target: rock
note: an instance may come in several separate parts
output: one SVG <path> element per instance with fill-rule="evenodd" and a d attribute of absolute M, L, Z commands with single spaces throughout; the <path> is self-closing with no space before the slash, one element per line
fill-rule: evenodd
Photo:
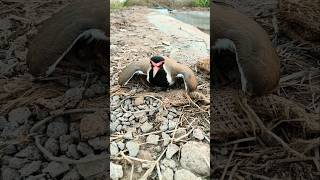
<path fill-rule="evenodd" d="M 70 135 L 73 139 L 74 140 L 79 141 L 80 139 L 80 124 L 78 123 L 70 123 L 70 129 L 69 127 Z"/>
<path fill-rule="evenodd" d="M 177 124 L 177 122 L 170 120 L 169 119 L 168 126 L 168 130 L 172 130 L 175 129 L 175 128 Z"/>
<path fill-rule="evenodd" d="M 177 129 L 176 133 L 175 134 L 175 138 L 178 138 L 185 135 L 186 133 L 187 135 L 187 133 L 186 129 Z"/>
<path fill-rule="evenodd" d="M 174 117 L 170 114 L 167 115 L 168 120 L 173 120 Z"/>
<path fill-rule="evenodd" d="M 85 155 L 85 156 L 87 155 L 94 154 L 94 152 L 92 148 L 86 143 L 82 142 L 80 142 L 77 146 L 77 150 L 83 154 L 81 155 Z"/>
<path fill-rule="evenodd" d="M 7 165 L 9 165 L 9 163 L 12 158 L 11 156 L 5 155 L 3 156 L 2 156 L 0 161 L 2 166 Z"/>
<path fill-rule="evenodd" d="M 181 169 L 177 171 L 176 172 L 174 178 L 175 176 L 175 180 L 196 180 L 199 178 L 191 172 L 185 169 Z M 201 178 L 199 179 L 201 180 Z"/>
<path fill-rule="evenodd" d="M 181 151 L 181 156 L 180 163 L 182 167 L 191 171 L 197 174 L 205 176 L 209 176 L 210 174 L 210 165 L 209 167 L 210 159 L 210 149 L 208 144 L 203 144 L 205 143 L 199 142 L 190 141 L 188 142 L 182 146 Z"/>
<path fill-rule="evenodd" d="M 153 125 L 148 122 L 144 122 L 146 123 L 142 124 L 142 126 L 140 127 L 142 131 L 142 132 L 146 133 L 151 131 L 153 127 Z"/>
<path fill-rule="evenodd" d="M 125 136 L 124 134 L 124 139 L 131 140 L 133 139 L 132 131 L 127 131 L 129 132 L 126 132 Z"/>
<path fill-rule="evenodd" d="M 118 125 L 116 129 L 116 131 L 120 132 L 122 129 L 122 125 Z"/>
<path fill-rule="evenodd" d="M 34 161 L 30 163 L 25 165 L 24 167 L 19 170 L 20 173 L 22 177 L 28 176 L 38 171 L 39 170 L 40 170 L 41 165 L 41 161 Z"/>
<path fill-rule="evenodd" d="M 162 165 L 166 167 L 168 167 L 172 169 L 176 169 L 177 165 L 175 161 L 171 159 L 164 158 L 161 162 Z"/>
<path fill-rule="evenodd" d="M 43 173 L 41 174 L 27 177 L 26 180 L 46 180 L 46 177 L 47 175 Z"/>
<path fill-rule="evenodd" d="M 139 119 L 139 123 L 144 123 L 148 121 L 148 117 L 146 116 L 143 117 Z"/>
<path fill-rule="evenodd" d="M 99 137 L 92 139 L 88 140 L 89 145 L 92 147 L 93 147 L 94 150 L 103 150 L 107 149 L 108 145 L 107 142 L 106 137 Z"/>
<path fill-rule="evenodd" d="M 168 168 L 167 168 L 162 172 L 163 174 L 162 173 L 163 177 L 163 180 L 173 180 L 174 173 L 172 169 Z"/>
<path fill-rule="evenodd" d="M 162 132 L 163 146 L 167 146 L 169 144 L 170 140 L 170 136 L 167 134 L 163 132 Z"/>
<path fill-rule="evenodd" d="M 110 178 L 113 180 L 118 180 L 118 179 L 123 177 L 123 173 L 122 166 L 120 165 L 115 164 L 111 162 L 110 163 Z"/>
<path fill-rule="evenodd" d="M 124 150 L 125 146 L 126 145 L 122 142 L 120 140 L 117 144 L 117 146 L 118 146 L 120 150 Z"/>
<path fill-rule="evenodd" d="M 68 150 L 68 146 L 73 143 L 73 137 L 72 139 L 71 135 L 64 135 L 60 136 L 59 140 L 60 148 L 62 152 L 66 152 Z"/>
<path fill-rule="evenodd" d="M 143 105 L 144 103 L 144 97 L 142 96 L 135 98 L 134 103 L 135 106 Z"/>
<path fill-rule="evenodd" d="M 157 145 L 159 140 L 159 135 L 149 135 L 146 140 L 147 143 Z"/>
<path fill-rule="evenodd" d="M 10 139 L 19 138 L 24 126 L 20 126 L 20 128 L 17 122 L 7 122 L 3 129 L 1 134 L 0 137 L 7 139 Z"/>
<path fill-rule="evenodd" d="M 116 155 L 119 151 L 118 146 L 116 142 L 111 142 L 110 147 L 110 152 L 111 156 L 112 156 Z"/>
<path fill-rule="evenodd" d="M 13 157 L 14 158 L 9 159 L 9 167 L 11 168 L 18 169 L 22 169 L 20 168 L 24 167 L 25 164 L 29 162 L 30 161 L 26 159 Z"/>
<path fill-rule="evenodd" d="M 88 139 L 93 138 L 98 136 L 103 135 L 107 132 L 107 123 L 103 113 L 99 112 L 95 112 L 97 113 L 89 114 L 85 115 L 81 120 L 80 125 L 80 130 L 81 138 L 86 139 Z"/>
<path fill-rule="evenodd" d="M 18 124 L 22 124 L 28 120 L 32 113 L 31 112 L 27 107 L 21 107 L 17 108 L 9 112 L 8 117 L 9 122 L 17 122 Z"/>
<path fill-rule="evenodd" d="M 48 139 L 45 144 L 44 147 L 50 152 L 54 155 L 56 156 L 58 154 L 59 148 L 58 141 L 56 139 L 52 138 L 48 138 Z"/>
<path fill-rule="evenodd" d="M 168 130 L 168 124 L 163 124 L 158 128 L 162 131 L 164 131 Z"/>
<path fill-rule="evenodd" d="M 108 158 L 106 156 L 106 158 L 101 160 L 89 162 L 90 163 L 81 163 L 76 165 L 77 169 L 81 176 L 83 176 L 84 179 L 89 179 L 89 177 L 92 177 L 98 175 L 105 175 L 105 174 L 107 171 L 107 167 L 108 163 L 106 159 Z M 86 156 L 89 157 L 91 156 Z"/>
<path fill-rule="evenodd" d="M 41 155 L 39 151 L 35 145 L 30 145 L 20 151 L 16 154 L 14 155 L 17 157 L 24 158 L 28 158 L 30 160 L 39 160 L 41 157 Z"/>
<path fill-rule="evenodd" d="M 153 161 L 153 158 L 151 152 L 146 150 L 140 150 L 138 154 L 137 158 L 146 160 Z"/>
<path fill-rule="evenodd" d="M 162 150 L 161 146 L 157 146 L 154 148 L 155 152 L 160 153 Z"/>
<path fill-rule="evenodd" d="M 204 139 L 204 135 L 202 130 L 200 129 L 194 129 L 193 132 L 193 137 L 194 137 L 199 140 L 202 141 Z"/>
<path fill-rule="evenodd" d="M 58 138 L 63 135 L 67 134 L 68 130 L 68 124 L 62 120 L 64 119 L 62 117 L 61 119 L 54 121 L 50 123 L 49 124 L 47 128 L 47 136 L 51 137 L 52 138 Z"/>
<path fill-rule="evenodd" d="M 111 132 L 115 132 L 118 125 L 119 125 L 119 121 L 115 121 L 110 123 L 110 128 Z"/>
<path fill-rule="evenodd" d="M 177 145 L 173 144 L 169 144 L 168 147 L 167 151 L 166 152 L 166 158 L 171 159 L 173 155 L 179 151 L 179 147 Z"/>
<path fill-rule="evenodd" d="M 1 149 L 2 153 L 6 155 L 11 155 L 17 153 L 17 150 L 16 145 L 10 144 L 6 146 Z"/>
<path fill-rule="evenodd" d="M 6 167 L 2 167 L 1 170 L 2 171 L 1 176 L 2 176 L 1 179 L 4 180 L 15 180 L 20 178 L 22 176 L 20 176 L 18 171 L 17 170 Z"/>
<path fill-rule="evenodd" d="M 138 120 L 146 116 L 146 113 L 142 111 L 143 112 L 136 112 L 133 114 L 136 119 Z"/>
<path fill-rule="evenodd" d="M 1 131 L 6 127 L 7 127 L 8 122 L 4 116 L 0 116 L 0 131 Z"/>
<path fill-rule="evenodd" d="M 139 151 L 139 144 L 133 141 L 130 141 L 126 143 L 126 148 L 127 148 L 129 152 L 129 156 L 135 157 L 135 155 L 136 157 Z"/>
<path fill-rule="evenodd" d="M 49 163 L 47 167 L 42 170 L 45 173 L 49 173 L 52 177 L 56 177 L 68 171 L 69 169 L 69 165 L 66 164 L 53 161 Z"/>
<path fill-rule="evenodd" d="M 69 146 L 68 144 L 68 149 L 66 153 L 66 156 L 71 158 L 74 159 L 79 159 L 81 157 L 77 150 L 77 146 L 74 144 L 70 144 Z"/>
<path fill-rule="evenodd" d="M 65 174 L 63 178 L 61 179 L 64 180 L 79 180 L 80 179 L 80 175 L 77 171 L 76 169 L 72 169 L 72 170 Z"/>

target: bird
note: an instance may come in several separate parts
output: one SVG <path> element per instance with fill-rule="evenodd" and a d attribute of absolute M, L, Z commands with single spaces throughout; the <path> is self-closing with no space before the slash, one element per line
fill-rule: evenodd
<path fill-rule="evenodd" d="M 213 56 L 214 72 L 221 74 L 219 76 L 225 79 L 240 81 L 240 88 L 246 93 L 254 95 L 262 95 L 270 93 L 278 87 L 280 75 L 280 62 L 276 52 L 265 30 L 256 22 L 233 8 L 213 3 L 212 10 L 215 14 L 211 19 L 212 23 L 214 26 L 214 30 L 211 36 L 213 36 L 213 46 L 212 50 Z"/>
<path fill-rule="evenodd" d="M 107 2 L 104 0 L 91 0 L 90 2 L 86 0 L 75 0 L 58 12 L 54 14 L 48 19 L 44 21 L 38 29 L 38 33 L 34 36 L 28 44 L 27 63 L 30 73 L 35 76 L 45 77 L 50 75 L 56 68 L 56 67 L 62 60 L 67 59 L 79 66 L 85 67 L 91 67 L 95 64 L 106 72 L 108 55 L 107 50 L 110 43 L 107 33 L 107 23 L 108 15 Z"/>
<path fill-rule="evenodd" d="M 126 85 L 135 74 L 141 74 L 147 76 L 146 80 L 151 84 L 155 86 L 162 87 L 168 87 L 172 86 L 176 82 L 178 78 L 182 78 L 184 81 L 185 90 L 191 92 L 197 90 L 197 79 L 193 71 L 187 66 L 179 63 L 173 59 L 163 56 L 157 55 L 152 57 L 149 59 L 147 58 L 137 61 L 131 63 L 127 66 L 120 72 L 118 81 L 120 85 Z"/>

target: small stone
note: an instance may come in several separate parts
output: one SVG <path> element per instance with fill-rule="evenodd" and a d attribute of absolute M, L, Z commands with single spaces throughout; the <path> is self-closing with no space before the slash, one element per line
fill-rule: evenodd
<path fill-rule="evenodd" d="M 22 176 L 24 177 L 32 174 L 36 172 L 40 169 L 41 163 L 41 161 L 34 161 L 30 163 L 25 165 L 22 169 L 19 170 L 19 171 L 21 175 Z"/>
<path fill-rule="evenodd" d="M 68 131 L 68 127 L 67 123 L 64 122 L 62 118 L 61 119 L 54 121 L 50 123 L 49 124 L 47 128 L 47 136 L 54 138 L 58 138 L 63 135 L 65 135 Z"/>
<path fill-rule="evenodd" d="M 79 159 L 81 157 L 77 150 L 77 146 L 74 144 L 70 144 L 69 146 L 68 144 L 68 149 L 66 153 L 67 157 L 69 157 L 75 159 Z"/>
<path fill-rule="evenodd" d="M 19 174 L 19 172 L 17 170 L 6 167 L 2 167 L 1 170 L 2 171 L 1 175 L 1 179 L 6 180 L 12 180 L 19 179 L 22 177 Z"/>
<path fill-rule="evenodd" d="M 144 97 L 140 96 L 142 97 L 139 97 L 135 98 L 134 103 L 135 106 L 143 105 L 144 103 Z"/>
<path fill-rule="evenodd" d="M 129 131 L 124 135 L 124 139 L 131 140 L 133 139 L 132 131 Z"/>
<path fill-rule="evenodd" d="M 46 142 L 44 147 L 50 152 L 54 155 L 57 155 L 58 154 L 59 148 L 58 141 L 56 139 L 52 138 L 48 138 L 48 140 Z"/>
<path fill-rule="evenodd" d="M 110 163 L 110 178 L 113 180 L 118 180 L 118 179 L 123 177 L 123 173 L 122 166 L 117 164 L 115 164 L 111 162 Z"/>
<path fill-rule="evenodd" d="M 80 163 L 76 165 L 77 169 L 81 176 L 83 176 L 84 179 L 92 179 L 88 177 L 98 176 L 96 175 L 100 175 L 104 176 L 107 171 L 108 162 L 107 161 L 107 157 L 106 155 L 105 159 L 94 161 L 92 161 L 88 163 Z M 90 156 L 86 156 L 89 158 L 90 158 Z"/>
<path fill-rule="evenodd" d="M 70 135 L 73 139 L 74 140 L 79 141 L 80 139 L 80 124 L 78 123 L 70 123 L 70 129 L 69 127 Z"/>
<path fill-rule="evenodd" d="M 148 117 L 146 116 L 141 118 L 140 118 L 139 122 L 142 123 L 146 123 L 144 122 L 148 121 Z"/>
<path fill-rule="evenodd" d="M 148 122 L 144 122 L 146 123 L 142 124 L 142 126 L 140 127 L 142 131 L 142 132 L 146 133 L 151 131 L 153 127 L 153 125 Z"/>
<path fill-rule="evenodd" d="M 181 169 L 177 171 L 176 172 L 174 178 L 175 176 L 175 180 L 196 180 L 199 178 L 191 172 L 185 169 Z"/>
<path fill-rule="evenodd" d="M 113 99 L 113 101 L 119 101 L 120 99 L 120 97 L 116 95 L 112 97 Z"/>
<path fill-rule="evenodd" d="M 92 148 L 86 143 L 82 142 L 81 142 L 77 145 L 77 149 L 81 154 L 86 156 L 87 155 L 94 154 L 94 152 Z"/>
<path fill-rule="evenodd" d="M 168 130 L 168 124 L 163 124 L 158 128 L 162 131 L 164 131 Z"/>
<path fill-rule="evenodd" d="M 72 169 L 72 170 L 65 174 L 63 178 L 61 179 L 64 180 L 79 180 L 80 179 L 80 175 L 77 171 L 76 169 Z"/>
<path fill-rule="evenodd" d="M 146 140 L 147 143 L 157 145 L 159 140 L 159 135 L 149 135 Z"/>
<path fill-rule="evenodd" d="M 0 116 L 0 131 L 1 131 L 6 127 L 7 127 L 8 122 L 4 116 Z"/>
<path fill-rule="evenodd" d="M 125 144 L 124 143 L 120 141 L 120 142 L 117 143 L 117 147 L 118 146 L 120 150 L 124 150 L 125 146 Z"/>
<path fill-rule="evenodd" d="M 146 113 L 144 112 L 136 112 L 133 114 L 136 119 L 141 119 L 141 118 L 146 116 Z"/>
<path fill-rule="evenodd" d="M 27 107 L 20 107 L 18 108 L 13 110 L 9 112 L 8 117 L 9 122 L 17 122 L 18 124 L 22 124 L 28 120 L 32 113 L 31 112 Z"/>
<path fill-rule="evenodd" d="M 69 169 L 69 165 L 62 163 L 60 163 L 53 161 L 49 163 L 47 167 L 42 170 L 45 173 L 49 173 L 52 177 L 56 177 L 68 171 Z"/>
<path fill-rule="evenodd" d="M 110 145 L 110 152 L 111 156 L 112 156 L 116 155 L 119 151 L 118 146 L 116 142 L 112 142 Z"/>
<path fill-rule="evenodd" d="M 88 140 L 89 145 L 92 147 L 93 147 L 94 150 L 103 150 L 107 149 L 108 145 L 107 144 L 106 138 L 104 137 L 99 137 L 92 139 Z"/>
<path fill-rule="evenodd" d="M 163 146 L 167 146 L 168 145 L 170 140 L 170 136 L 167 134 L 163 132 L 162 132 Z"/>
<path fill-rule="evenodd" d="M 89 114 L 85 115 L 81 120 L 80 125 L 80 130 L 81 138 L 86 139 L 88 139 L 93 138 L 98 136 L 103 135 L 107 132 L 107 123 L 105 118 L 105 114 L 101 112 L 95 112 L 97 113 Z"/>
<path fill-rule="evenodd" d="M 193 132 L 193 137 L 194 137 L 199 140 L 202 141 L 204 139 L 204 135 L 202 130 L 200 129 L 194 129 Z"/>
<path fill-rule="evenodd" d="M 156 146 L 154 150 L 158 153 L 160 153 L 162 150 L 161 146 Z"/>
<path fill-rule="evenodd" d="M 197 174 L 205 176 L 209 176 L 210 174 L 210 169 L 209 165 L 210 161 L 210 150 L 209 145 L 201 142 L 190 141 L 188 142 L 182 146 L 181 150 L 181 154 L 180 163 L 182 167 L 191 171 Z"/>
<path fill-rule="evenodd" d="M 175 129 L 175 128 L 177 124 L 177 122 L 170 120 L 169 119 L 168 125 L 168 129 L 171 130 Z"/>
<path fill-rule="evenodd" d="M 185 135 L 187 133 L 186 129 L 178 129 L 175 134 L 175 137 L 178 138 Z"/>
<path fill-rule="evenodd" d="M 126 143 L 126 148 L 127 148 L 129 152 L 129 156 L 134 157 L 136 157 L 139 151 L 139 144 L 133 141 L 130 141 Z"/>
<path fill-rule="evenodd" d="M 163 178 L 166 180 L 173 180 L 174 173 L 172 169 L 168 168 L 166 168 L 163 172 Z"/>
<path fill-rule="evenodd" d="M 171 159 L 173 155 L 179 151 L 179 147 L 177 145 L 173 144 L 169 144 L 166 152 L 166 157 L 167 159 Z"/>
<path fill-rule="evenodd" d="M 168 167 L 172 169 L 176 169 L 177 165 L 177 164 L 174 160 L 165 158 L 161 161 L 161 164 L 165 166 L 166 167 Z"/>
<path fill-rule="evenodd" d="M 6 146 L 1 149 L 2 153 L 7 155 L 11 155 L 17 153 L 17 149 L 15 145 L 11 144 L 10 144 Z"/>
<path fill-rule="evenodd" d="M 16 154 L 14 155 L 17 157 L 30 159 L 28 160 L 39 160 L 41 157 L 41 155 L 38 149 L 35 145 L 30 145 L 20 151 Z"/>
<path fill-rule="evenodd" d="M 167 117 L 169 120 L 173 120 L 174 117 L 170 114 L 168 114 Z"/>
<path fill-rule="evenodd" d="M 28 162 L 30 162 L 26 159 L 13 157 L 14 158 L 9 159 L 9 167 L 12 168 L 16 169 L 20 169 Z"/>
<path fill-rule="evenodd" d="M 73 142 L 73 140 L 71 136 L 69 135 L 63 135 L 61 136 L 60 136 L 59 140 L 60 148 L 62 152 L 66 152 L 68 149 L 68 145 L 72 144 Z"/>
<path fill-rule="evenodd" d="M 122 129 L 122 125 L 118 125 L 116 129 L 116 131 L 120 132 Z"/>

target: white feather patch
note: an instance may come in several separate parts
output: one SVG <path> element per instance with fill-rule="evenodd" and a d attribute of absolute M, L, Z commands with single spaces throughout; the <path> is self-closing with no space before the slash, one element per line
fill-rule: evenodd
<path fill-rule="evenodd" d="M 132 79 L 135 74 L 139 74 L 146 75 L 142 72 L 144 71 L 138 70 L 140 71 L 137 71 L 131 75 L 131 77 L 123 84 L 126 85 L 130 80 L 131 79 Z"/>

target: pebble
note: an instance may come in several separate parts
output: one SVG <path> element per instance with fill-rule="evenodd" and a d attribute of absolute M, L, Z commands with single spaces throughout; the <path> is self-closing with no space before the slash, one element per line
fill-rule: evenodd
<path fill-rule="evenodd" d="M 69 146 L 68 144 L 68 149 L 66 153 L 67 157 L 69 157 L 73 159 L 78 159 L 82 156 L 78 153 L 77 148 L 78 147 L 74 144 L 70 144 Z"/>
<path fill-rule="evenodd" d="M 110 123 L 110 128 L 111 132 L 115 132 L 117 129 L 118 124 L 119 126 L 119 121 L 115 121 Z"/>
<path fill-rule="evenodd" d="M 88 140 L 89 145 L 92 147 L 93 147 L 94 150 L 103 150 L 107 149 L 108 145 L 106 139 L 106 137 L 96 137 L 96 138 Z"/>
<path fill-rule="evenodd" d="M 110 178 L 113 180 L 118 180 L 118 179 L 123 177 L 123 173 L 122 166 L 117 164 L 115 164 L 112 162 L 110 162 Z"/>
<path fill-rule="evenodd" d="M 124 134 L 124 139 L 128 140 L 132 140 L 133 138 L 132 131 L 129 131 Z"/>
<path fill-rule="evenodd" d="M 175 128 L 177 124 L 177 122 L 170 120 L 168 122 L 168 130 L 172 130 L 175 129 Z"/>
<path fill-rule="evenodd" d="M 17 122 L 18 124 L 22 124 L 26 122 L 32 114 L 30 110 L 26 107 L 21 107 L 17 108 L 9 112 L 8 117 L 9 122 Z"/>
<path fill-rule="evenodd" d="M 25 165 L 24 167 L 19 170 L 19 171 L 21 175 L 22 176 L 24 177 L 32 174 L 36 172 L 40 169 L 41 163 L 41 161 L 34 161 L 30 163 Z"/>
<path fill-rule="evenodd" d="M 2 153 L 6 155 L 11 155 L 17 153 L 18 149 L 17 151 L 16 145 L 10 144 L 6 146 L 1 149 Z"/>
<path fill-rule="evenodd" d="M 116 155 L 119 151 L 118 146 L 116 142 L 112 142 L 110 145 L 110 152 L 111 156 L 112 156 Z"/>
<path fill-rule="evenodd" d="M 0 131 L 1 131 L 6 127 L 7 127 L 8 122 L 4 116 L 0 116 Z"/>
<path fill-rule="evenodd" d="M 168 124 L 163 124 L 158 128 L 162 131 L 164 131 L 168 130 Z"/>
<path fill-rule="evenodd" d="M 59 150 L 58 140 L 57 140 L 53 138 L 48 138 L 48 139 L 45 143 L 44 147 L 50 152 L 54 155 L 57 155 Z"/>
<path fill-rule="evenodd" d="M 179 151 L 179 147 L 177 145 L 173 144 L 169 144 L 166 152 L 166 157 L 167 159 L 171 159 L 173 155 Z"/>
<path fill-rule="evenodd" d="M 172 169 L 176 169 L 177 165 L 177 164 L 174 160 L 170 159 L 164 158 L 161 162 L 162 165 L 166 167 L 168 167 Z"/>
<path fill-rule="evenodd" d="M 47 128 L 47 136 L 51 137 L 52 138 L 59 138 L 60 136 L 65 135 L 68 131 L 68 127 L 67 123 L 64 122 L 62 118 L 59 118 L 59 119 L 50 123 L 49 124 Z"/>
<path fill-rule="evenodd" d="M 174 117 L 170 114 L 168 114 L 167 117 L 169 120 L 173 120 Z"/>
<path fill-rule="evenodd" d="M 73 139 L 72 139 L 71 135 L 61 135 L 59 139 L 60 149 L 62 152 L 66 152 L 68 149 L 68 145 L 72 144 L 73 143 Z"/>
<path fill-rule="evenodd" d="M 135 106 L 139 106 L 143 104 L 144 104 L 144 97 L 140 96 L 142 97 L 139 97 L 135 98 L 134 103 Z"/>
<path fill-rule="evenodd" d="M 6 180 L 12 180 L 19 179 L 22 177 L 19 174 L 19 172 L 17 170 L 6 167 L 2 167 L 1 170 L 2 171 L 1 176 L 2 176 L 1 179 Z"/>
<path fill-rule="evenodd" d="M 116 129 L 116 131 L 120 132 L 122 129 L 122 125 L 118 125 Z"/>
<path fill-rule="evenodd" d="M 162 150 L 161 146 L 157 146 L 154 148 L 155 152 L 160 153 Z"/>
<path fill-rule="evenodd" d="M 166 168 L 162 173 L 164 174 L 162 174 L 164 179 L 167 180 L 173 180 L 174 174 L 173 170 L 170 168 Z"/>
<path fill-rule="evenodd" d="M 191 172 L 185 169 L 181 169 L 175 172 L 175 180 L 198 180 L 198 177 Z M 201 178 L 199 179 L 201 180 Z"/>
<path fill-rule="evenodd" d="M 124 150 L 125 146 L 126 145 L 122 142 L 120 140 L 117 144 L 117 146 L 118 146 L 120 150 Z"/>
<path fill-rule="evenodd" d="M 178 138 L 186 134 L 187 133 L 186 129 L 178 129 L 175 134 L 175 137 Z"/>
<path fill-rule="evenodd" d="M 48 173 L 53 177 L 56 177 L 68 171 L 69 169 L 69 165 L 66 164 L 53 161 L 49 163 L 47 167 L 42 170 L 43 172 Z"/>
<path fill-rule="evenodd" d="M 10 158 L 8 164 L 9 162 L 9 167 L 12 168 L 16 169 L 20 169 L 28 162 L 30 162 L 26 159 L 13 157 L 14 158 Z"/>
<path fill-rule="evenodd" d="M 170 140 L 170 135 L 166 134 L 167 133 L 162 132 L 163 146 L 167 146 L 169 144 Z"/>
<path fill-rule="evenodd" d="M 86 115 L 81 119 L 80 124 L 80 130 L 81 138 L 86 139 L 88 139 L 93 138 L 98 136 L 103 135 L 107 132 L 107 123 L 104 117 L 104 114 L 100 112 L 95 112 L 97 113 L 89 114 Z"/>
<path fill-rule="evenodd" d="M 86 143 L 85 142 L 81 142 L 77 145 L 77 149 L 82 155 L 86 156 L 87 155 L 94 154 L 94 152 L 92 148 Z"/>
<path fill-rule="evenodd" d="M 70 129 L 69 127 L 70 135 L 74 140 L 79 141 L 80 139 L 80 124 L 78 123 L 70 123 Z"/>
<path fill-rule="evenodd" d="M 129 152 L 129 156 L 134 157 L 136 157 L 139 152 L 139 144 L 137 144 L 137 143 L 133 141 L 130 141 L 126 143 L 126 148 L 127 148 Z"/>
<path fill-rule="evenodd" d="M 208 164 L 209 162 L 210 164 L 210 150 L 209 145 L 201 142 L 190 141 L 188 142 L 182 146 L 181 150 L 181 154 L 180 163 L 182 167 L 191 171 L 197 174 L 205 176 L 209 176 L 210 174 L 210 168 Z"/>
<path fill-rule="evenodd" d="M 159 137 L 161 136 L 157 135 L 149 135 L 146 140 L 147 143 L 157 145 L 159 140 Z"/>
<path fill-rule="evenodd" d="M 202 130 L 200 129 L 194 129 L 193 132 L 193 137 L 201 141 L 204 139 L 204 134 Z"/>
<path fill-rule="evenodd" d="M 28 158 L 30 160 L 39 160 L 41 157 L 41 155 L 39 151 L 35 145 L 30 145 L 20 151 L 16 154 L 14 155 L 17 157 L 24 158 Z"/>
<path fill-rule="evenodd" d="M 63 178 L 61 179 L 64 180 L 79 180 L 80 178 L 80 176 L 76 169 L 72 169 L 72 170 L 65 174 Z"/>
<path fill-rule="evenodd" d="M 140 117 L 139 123 L 146 123 L 144 122 L 148 121 L 148 117 L 146 116 L 141 118 Z"/>
<path fill-rule="evenodd" d="M 81 163 L 76 165 L 78 171 L 81 176 L 83 176 L 83 179 L 91 179 L 90 177 L 101 175 L 104 176 L 107 171 L 107 166 L 109 162 L 107 162 L 107 155 L 106 158 L 101 160 L 93 161 L 86 163 Z M 91 155 L 89 156 L 85 156 L 89 158 Z M 98 179 L 100 178 L 95 178 Z"/>
<path fill-rule="evenodd" d="M 139 120 L 141 118 L 146 116 L 146 113 L 144 112 L 136 112 L 133 114 L 135 118 Z"/>
<path fill-rule="evenodd" d="M 142 132 L 146 133 L 151 131 L 153 127 L 153 125 L 148 122 L 144 122 L 146 123 L 143 123 L 141 127 L 140 127 L 142 131 Z"/>

